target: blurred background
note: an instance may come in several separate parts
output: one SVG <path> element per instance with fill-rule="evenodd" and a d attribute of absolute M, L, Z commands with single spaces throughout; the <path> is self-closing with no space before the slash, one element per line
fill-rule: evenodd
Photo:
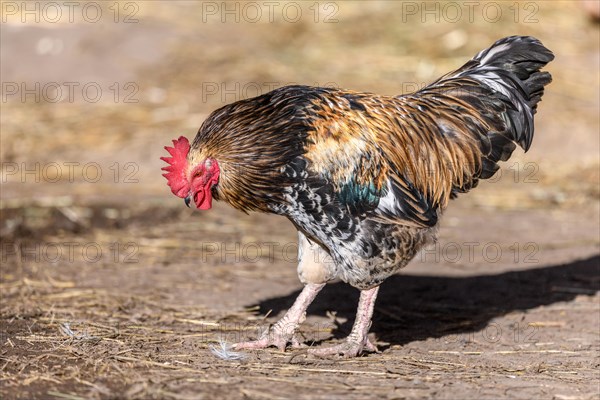
<path fill-rule="evenodd" d="M 580 1 L 524 2 L 438 3 L 371 1 L 262 4 L 237 2 L 139 2 L 81 3 L 71 6 L 36 1 L 27 9 L 20 3 L 4 2 L 2 7 L 2 147 L 3 204 L 32 204 L 57 196 L 76 203 L 101 201 L 138 202 L 159 201 L 165 206 L 175 205 L 159 173 L 164 146 L 180 134 L 192 138 L 208 113 L 222 105 L 288 84 L 328 85 L 392 95 L 412 91 L 454 68 L 501 37 L 515 34 L 536 36 L 557 55 L 548 68 L 554 77 L 538 113 L 535 143 L 525 160 L 539 166 L 540 185 L 510 185 L 509 189 L 530 197 L 561 203 L 585 202 L 588 195 L 597 197 L 599 140 L 598 135 L 598 28 Z M 103 175 L 93 183 L 97 171 Z"/>
<path fill-rule="evenodd" d="M 296 240 L 294 228 L 285 219 L 262 215 L 244 215 L 220 203 L 206 214 L 190 210 L 170 192 L 161 174 L 163 147 L 182 134 L 192 139 L 205 117 L 219 106 L 290 84 L 330 86 L 393 95 L 414 91 L 460 65 L 504 35 L 535 35 L 557 56 L 547 68 L 553 77 L 536 115 L 536 135 L 529 153 L 517 152 L 496 177 L 452 204 L 441 229 L 441 247 L 456 240 L 498 244 L 506 253 L 493 266 L 479 248 L 473 260 L 450 258 L 438 248 L 406 269 L 406 274 L 464 276 L 543 267 L 588 258 L 596 269 L 599 244 L 600 64 L 598 1 L 552 1 L 492 2 L 348 1 L 290 2 L 133 1 L 113 2 L 1 2 L 0 70 L 2 86 L 0 121 L 1 194 L 0 213 L 2 320 L 35 320 L 40 331 L 56 339 L 55 321 L 99 321 L 106 325 L 132 320 L 160 324 L 201 315 L 217 319 L 267 297 L 286 295 L 300 286 L 295 275 L 295 251 L 285 247 Z M 276 250 L 251 257 L 241 251 L 248 243 L 277 242 Z M 160 307 L 158 303 L 186 307 L 186 317 Z M 3 331 L 10 338 L 27 330 L 17 323 Z M 219 249 L 232 247 L 234 256 Z M 534 264 L 527 263 L 527 255 L 533 255 Z"/>

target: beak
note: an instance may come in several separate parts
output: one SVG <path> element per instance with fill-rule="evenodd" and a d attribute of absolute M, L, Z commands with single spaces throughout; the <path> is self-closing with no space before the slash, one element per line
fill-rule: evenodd
<path fill-rule="evenodd" d="M 185 204 L 188 208 L 190 208 L 191 196 L 192 195 L 188 195 L 184 200 Z"/>

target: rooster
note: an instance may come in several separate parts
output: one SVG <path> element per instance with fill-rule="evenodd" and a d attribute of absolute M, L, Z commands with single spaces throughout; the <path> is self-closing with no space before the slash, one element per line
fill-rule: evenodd
<path fill-rule="evenodd" d="M 539 70 L 555 57 L 535 37 L 513 36 L 499 40 L 455 71 L 447 74 L 417 92 L 399 96 L 388 96 L 329 88 L 294 85 L 280 88 L 254 98 L 238 101 L 216 110 L 205 120 L 192 143 L 183 137 L 173 141 L 173 147 L 165 147 L 172 157 L 162 157 L 169 165 L 163 168 L 172 193 L 204 211 L 211 208 L 213 199 L 225 201 L 238 210 L 272 213 L 287 217 L 299 231 L 298 276 L 305 287 L 287 313 L 256 340 L 234 344 L 234 349 L 258 349 L 274 345 L 283 351 L 289 343 L 294 347 L 302 346 L 295 332 L 305 318 L 307 308 L 328 281 L 340 279 L 361 290 L 356 319 L 349 336 L 337 346 L 308 349 L 313 354 L 353 357 L 364 351 L 377 351 L 367 336 L 380 283 L 407 264 L 419 250 L 435 239 L 438 223 L 450 199 L 475 187 L 480 179 L 490 178 L 499 169 L 498 162 L 508 160 L 517 144 L 526 151 L 532 143 L 536 108 L 552 75 Z"/>

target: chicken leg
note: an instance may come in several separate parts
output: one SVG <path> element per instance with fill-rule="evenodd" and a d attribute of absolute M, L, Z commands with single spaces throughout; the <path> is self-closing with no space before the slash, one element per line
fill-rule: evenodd
<path fill-rule="evenodd" d="M 292 342 L 292 347 L 297 348 L 303 346 L 297 338 L 295 333 L 300 324 L 306 319 L 306 311 L 309 306 L 325 284 L 319 284 L 307 283 L 299 295 L 292 306 L 280 320 L 262 334 L 258 340 L 238 343 L 233 346 L 235 350 L 246 349 L 260 349 L 272 346 L 276 346 L 279 350 L 284 351 L 288 343 Z"/>
<path fill-rule="evenodd" d="M 363 349 L 374 352 L 378 352 L 376 346 L 370 342 L 367 335 L 371 325 L 371 320 L 373 313 L 374 306 L 379 288 L 378 286 L 370 289 L 361 291 L 359 303 L 356 318 L 352 330 L 350 334 L 343 343 L 330 347 L 317 348 L 308 350 L 308 354 L 313 354 L 319 356 L 324 356 L 341 354 L 344 357 L 354 357 L 361 353 Z"/>

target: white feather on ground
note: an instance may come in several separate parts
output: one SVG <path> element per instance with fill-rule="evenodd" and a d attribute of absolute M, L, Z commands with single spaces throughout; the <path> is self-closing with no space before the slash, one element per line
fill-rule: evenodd
<path fill-rule="evenodd" d="M 217 357 L 224 360 L 243 360 L 246 356 L 245 354 L 238 352 L 231 351 L 232 345 L 227 343 L 225 340 L 221 339 L 220 338 L 218 346 L 212 346 L 214 345 L 209 346 L 210 352 Z"/>

